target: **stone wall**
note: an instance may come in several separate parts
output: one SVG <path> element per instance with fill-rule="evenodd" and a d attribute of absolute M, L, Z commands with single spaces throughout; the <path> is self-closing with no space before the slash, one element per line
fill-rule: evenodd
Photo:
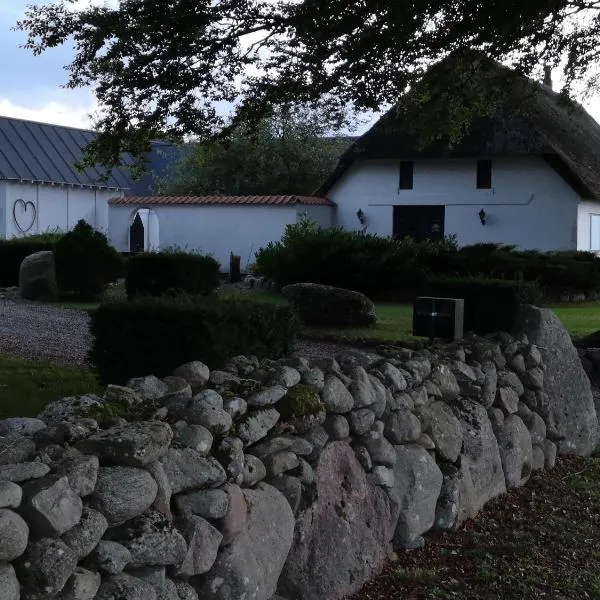
<path fill-rule="evenodd" d="M 60 400 L 48 406 L 38 419 L 5 419 L 0 425 L 0 600 L 89 600 L 271 600 L 336 600 L 355 591 L 382 568 L 392 550 L 422 546 L 427 531 L 457 528 L 492 498 L 526 482 L 534 470 L 552 467 L 558 452 L 590 454 L 598 439 L 598 424 L 588 381 L 572 344 L 551 312 L 530 308 L 523 310 L 519 334 L 475 338 L 418 352 L 389 346 L 375 354 L 348 351 L 337 358 L 310 362 L 300 357 L 261 362 L 251 357 L 236 357 L 221 371 L 211 371 L 200 362 L 183 365 L 163 381 L 151 376 L 131 380 L 127 387 L 109 386 L 103 399 L 92 395 Z"/>

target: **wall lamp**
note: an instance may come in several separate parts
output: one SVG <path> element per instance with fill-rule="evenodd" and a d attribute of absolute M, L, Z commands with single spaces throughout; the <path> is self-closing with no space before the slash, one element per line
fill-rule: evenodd
<path fill-rule="evenodd" d="M 487 221 L 488 216 L 485 211 L 484 209 L 481 209 L 478 214 L 481 224 L 485 226 Z"/>

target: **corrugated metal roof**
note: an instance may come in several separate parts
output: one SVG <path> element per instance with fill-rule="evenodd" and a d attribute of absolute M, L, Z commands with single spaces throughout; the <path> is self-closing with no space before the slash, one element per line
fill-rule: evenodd
<path fill-rule="evenodd" d="M 127 169 L 114 169 L 108 179 L 102 180 L 104 170 L 92 168 L 79 172 L 74 165 L 82 156 L 84 148 L 94 138 L 95 133 L 91 131 L 0 116 L 0 180 L 18 180 L 111 188 L 128 189 L 134 184 Z"/>
<path fill-rule="evenodd" d="M 110 198 L 109 203 L 115 205 L 258 205 L 281 206 L 310 205 L 336 206 L 331 200 L 321 197 L 290 195 L 256 196 L 237 196 L 214 195 L 210 196 L 130 196 Z"/>

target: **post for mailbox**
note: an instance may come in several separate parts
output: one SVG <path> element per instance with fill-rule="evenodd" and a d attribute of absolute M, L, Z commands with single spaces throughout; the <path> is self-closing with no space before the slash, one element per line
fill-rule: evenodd
<path fill-rule="evenodd" d="M 464 331 L 464 299 L 424 297 L 419 297 L 414 300 L 413 315 L 413 336 L 428 337 L 431 343 L 436 337 L 451 341 L 462 338 Z"/>

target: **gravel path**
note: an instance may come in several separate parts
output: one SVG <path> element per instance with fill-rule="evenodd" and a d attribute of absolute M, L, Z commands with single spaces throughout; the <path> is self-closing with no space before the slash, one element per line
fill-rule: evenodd
<path fill-rule="evenodd" d="M 8 354 L 30 359 L 51 361 L 69 364 L 85 364 L 87 352 L 91 343 L 91 337 L 89 333 L 89 316 L 85 311 L 60 308 L 37 303 L 0 299 L 0 354 Z M 302 356 L 311 359 L 329 357 L 352 347 L 333 343 L 302 340 L 298 342 L 296 351 Z"/>
<path fill-rule="evenodd" d="M 70 364 L 84 364 L 91 339 L 89 332 L 89 315 L 84 311 L 59 308 L 41 304 L 16 302 L 9 300 L 0 300 L 0 354 L 4 353 L 35 360 L 47 360 Z"/>

